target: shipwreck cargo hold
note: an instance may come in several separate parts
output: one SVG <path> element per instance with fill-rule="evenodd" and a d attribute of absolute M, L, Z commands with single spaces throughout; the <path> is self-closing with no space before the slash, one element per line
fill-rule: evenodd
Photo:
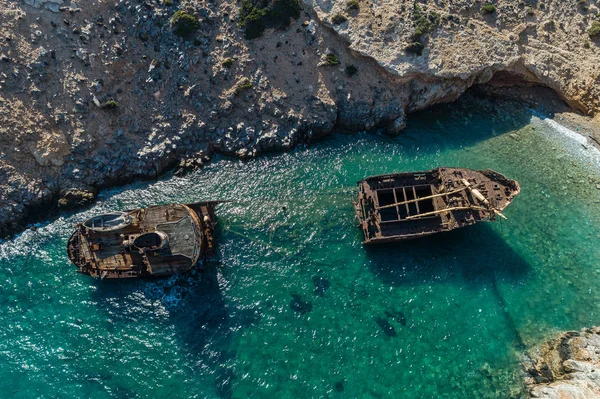
<path fill-rule="evenodd" d="M 202 202 L 193 204 L 172 204 L 105 214 L 93 217 L 78 225 L 68 242 L 67 249 L 68 256 L 80 273 L 99 278 L 122 278 L 164 276 L 189 271 L 204 257 L 214 254 L 214 225 L 215 221 L 214 208 L 218 202 Z"/>
<path fill-rule="evenodd" d="M 369 177 L 358 182 L 359 190 L 358 197 L 354 204 L 357 217 L 364 234 L 364 244 L 391 242 L 415 238 L 468 226 L 483 220 L 494 220 L 498 217 L 504 217 L 501 213 L 521 190 L 519 184 L 492 170 L 475 170 L 460 168 L 438 168 L 433 170 L 407 173 L 399 173 Z"/>

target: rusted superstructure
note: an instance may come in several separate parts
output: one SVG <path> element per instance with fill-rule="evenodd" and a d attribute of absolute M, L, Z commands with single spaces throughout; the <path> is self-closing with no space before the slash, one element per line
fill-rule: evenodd
<path fill-rule="evenodd" d="M 97 216 L 77 225 L 77 229 L 68 241 L 67 250 L 70 259 L 75 265 L 80 273 L 99 278 L 124 278 L 162 276 L 185 272 L 191 269 L 204 257 L 214 253 L 214 226 L 215 220 L 214 207 L 219 202 L 202 202 L 193 204 L 172 204 L 112 213 Z"/>
<path fill-rule="evenodd" d="M 492 170 L 475 170 L 460 168 L 438 168 L 433 170 L 407 173 L 399 173 L 370 177 L 360 181 L 358 197 L 354 204 L 357 217 L 364 234 L 364 244 L 391 242 L 420 237 L 470 225 L 483 220 L 495 220 L 497 216 L 504 217 L 501 212 L 521 190 L 519 184 Z"/>

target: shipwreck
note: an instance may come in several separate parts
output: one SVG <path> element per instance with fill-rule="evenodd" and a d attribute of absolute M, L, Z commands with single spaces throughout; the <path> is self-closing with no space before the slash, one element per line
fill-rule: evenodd
<path fill-rule="evenodd" d="M 205 257 L 213 254 L 215 249 L 214 236 L 215 216 L 214 209 L 218 202 L 202 202 L 191 204 L 171 204 L 127 211 L 110 213 L 93 217 L 78 225 L 67 243 L 67 254 L 80 273 L 98 278 L 125 278 L 163 276 L 189 271 Z"/>
<path fill-rule="evenodd" d="M 391 174 L 369 177 L 358 182 L 359 190 L 358 197 L 354 204 L 357 217 L 364 234 L 364 244 L 392 242 L 416 238 L 452 230 L 486 220 L 495 220 L 499 217 L 505 218 L 502 212 L 520 192 L 519 183 L 491 170 L 477 170 L 444 167 L 426 171 Z"/>

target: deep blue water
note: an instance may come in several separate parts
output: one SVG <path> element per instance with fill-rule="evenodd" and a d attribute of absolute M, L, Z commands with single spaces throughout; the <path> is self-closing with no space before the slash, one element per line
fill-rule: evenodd
<path fill-rule="evenodd" d="M 599 324 L 600 242 L 600 176 L 597 153 L 564 136 L 552 120 L 524 119 L 522 109 L 510 115 L 443 107 L 413 117 L 407 131 L 396 139 L 374 134 L 334 135 L 318 143 L 283 154 L 268 155 L 246 162 L 221 157 L 199 172 L 183 178 L 167 178 L 155 183 L 140 183 L 103 192 L 94 208 L 55 219 L 0 245 L 0 385 L 2 397 L 179 398 L 318 398 L 322 397 L 491 398 L 519 397 L 522 393 L 520 363 L 522 352 L 557 331 Z M 74 223 L 100 212 L 172 202 L 193 202 L 205 199 L 234 199 L 219 207 L 218 255 L 206 262 L 206 270 L 161 280 L 99 281 L 75 273 L 63 250 Z M 443 165 L 494 169 L 521 182 L 522 192 L 504 213 L 508 221 L 478 225 L 416 241 L 383 247 L 363 248 L 351 205 L 356 182 L 366 176 L 390 172 L 428 169 Z"/>

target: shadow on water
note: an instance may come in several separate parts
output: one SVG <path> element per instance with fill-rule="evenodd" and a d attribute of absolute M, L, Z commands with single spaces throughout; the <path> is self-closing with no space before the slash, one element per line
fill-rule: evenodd
<path fill-rule="evenodd" d="M 461 280 L 477 286 L 499 279 L 515 283 L 523 281 L 531 268 L 511 247 L 506 244 L 503 238 L 488 225 L 483 223 L 449 232 L 429 236 L 424 238 L 377 246 L 366 246 L 366 252 L 372 272 L 385 283 L 392 285 L 414 285 L 430 283 L 441 280 Z"/>
<path fill-rule="evenodd" d="M 220 282 L 220 261 L 209 261 L 205 269 L 161 279 L 143 280 L 97 281 L 97 288 L 92 295 L 99 308 L 104 309 L 110 318 L 126 322 L 141 320 L 142 324 L 145 319 L 154 319 L 153 324 L 160 322 L 165 329 L 173 328 L 174 338 L 185 347 L 185 353 L 193 356 L 185 362 L 194 366 L 194 374 L 201 375 L 209 371 L 214 382 L 214 390 L 219 398 L 231 398 L 234 381 L 236 377 L 232 367 L 236 354 L 230 350 L 231 332 L 255 324 L 261 316 L 253 310 L 238 309 L 227 304 L 223 295 L 223 288 Z"/>
<path fill-rule="evenodd" d="M 408 118 L 406 130 L 401 133 L 400 140 L 411 141 L 418 145 L 419 149 L 427 152 L 473 146 L 482 141 L 522 128 L 531 122 L 531 112 L 525 105 L 521 103 L 495 99 L 475 91 L 469 91 L 454 103 L 437 105 L 426 110 L 414 113 Z"/>
<path fill-rule="evenodd" d="M 531 122 L 532 110 L 525 103 L 493 98 L 475 90 L 467 92 L 453 103 L 436 105 L 424 110 L 413 113 L 407 118 L 407 127 L 397 137 L 391 137 L 383 134 L 378 130 L 368 133 L 372 140 L 402 146 L 408 155 L 414 155 L 416 149 L 421 153 L 432 153 L 466 147 L 470 147 L 488 139 L 523 128 Z M 345 133 L 324 136 L 314 141 L 311 145 L 333 149 L 340 143 L 354 143 L 358 140 L 353 133 Z"/>
<path fill-rule="evenodd" d="M 371 271 L 387 285 L 412 287 L 425 284 L 444 283 L 464 284 L 473 289 L 489 288 L 506 319 L 506 323 L 515 335 L 517 346 L 522 350 L 525 346 L 514 321 L 506 309 L 508 308 L 504 298 L 498 287 L 498 283 L 517 284 L 524 283 L 532 269 L 504 240 L 499 234 L 486 224 L 480 224 L 449 232 L 392 244 L 366 247 L 366 254 Z"/>

